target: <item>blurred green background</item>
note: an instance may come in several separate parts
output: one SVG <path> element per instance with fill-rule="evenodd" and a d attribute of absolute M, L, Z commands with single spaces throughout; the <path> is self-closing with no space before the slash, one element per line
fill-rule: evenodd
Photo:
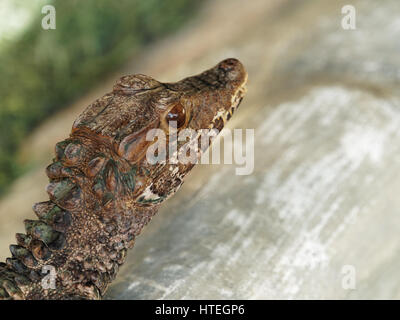
<path fill-rule="evenodd" d="M 71 0 L 38 1 L 34 1 L 27 7 L 26 1 L 2 0 L 3 17 L 6 9 L 18 17 L 9 21 L 20 21 L 25 24 L 19 32 L 7 37 L 7 27 L 3 25 L 0 29 L 0 102 L 0 196 L 4 194 L 12 181 L 25 170 L 24 165 L 18 162 L 16 155 L 19 147 L 31 130 L 47 117 L 67 105 L 99 82 L 104 76 L 117 68 L 142 49 L 145 45 L 181 27 L 192 15 L 200 0 L 120 0 L 116 1 L 102 0 L 87 0 L 83 1 Z M 41 13 L 41 7 L 44 3 L 54 5 L 56 9 L 56 32 L 41 29 L 41 20 L 45 15 Z M 30 11 L 21 13 L 22 6 Z"/>

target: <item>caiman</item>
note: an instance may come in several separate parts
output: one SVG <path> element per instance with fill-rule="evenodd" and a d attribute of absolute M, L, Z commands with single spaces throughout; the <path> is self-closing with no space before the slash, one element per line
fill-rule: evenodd
<path fill-rule="evenodd" d="M 163 83 L 141 74 L 123 76 L 115 84 L 112 91 L 90 104 L 74 122 L 70 137 L 56 144 L 54 161 L 45 169 L 50 181 L 46 189 L 49 196 L 49 201 L 37 203 L 32 207 L 39 220 L 24 220 L 26 234 L 16 234 L 16 245 L 10 245 L 11 257 L 4 263 L 0 263 L 0 299 L 101 299 L 126 258 L 127 250 L 133 247 L 135 239 L 158 210 L 162 202 L 175 193 L 182 184 L 184 178 L 196 163 L 172 163 L 165 161 L 150 163 L 146 155 L 148 149 L 155 143 L 146 138 L 151 129 L 162 129 L 168 137 L 174 131 L 185 129 L 222 129 L 240 103 L 246 91 L 247 74 L 242 64 L 236 59 L 231 58 L 202 73 L 174 83 Z M 54 273 L 54 286 L 45 286 L 43 281 L 53 267 Z"/>

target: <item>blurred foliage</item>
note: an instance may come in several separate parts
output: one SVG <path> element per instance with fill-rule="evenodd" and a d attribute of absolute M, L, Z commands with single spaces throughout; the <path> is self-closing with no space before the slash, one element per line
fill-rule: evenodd
<path fill-rule="evenodd" d="M 56 9 L 56 30 L 42 30 L 41 19 L 45 16 L 38 12 L 37 18 L 20 38 L 0 52 L 0 174 L 0 194 L 4 192 L 9 184 L 21 171 L 21 167 L 16 162 L 15 156 L 21 142 L 33 128 L 51 114 L 63 107 L 102 79 L 101 77 L 122 64 L 145 44 L 178 28 L 190 15 L 200 0 L 120 0 L 116 1 L 104 0 L 56 0 L 52 2 Z"/>

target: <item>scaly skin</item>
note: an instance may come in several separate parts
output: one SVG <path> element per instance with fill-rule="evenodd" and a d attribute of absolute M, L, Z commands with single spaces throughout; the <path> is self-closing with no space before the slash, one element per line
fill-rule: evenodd
<path fill-rule="evenodd" d="M 168 120 L 177 120 L 178 131 L 186 128 L 195 129 L 222 128 L 239 104 L 245 92 L 247 73 L 237 59 L 228 59 L 199 75 L 187 78 L 175 83 L 161 83 L 147 76 L 135 75 L 122 77 L 116 84 L 112 91 L 88 106 L 74 123 L 70 137 L 55 146 L 56 156 L 46 170 L 50 182 L 47 188 L 50 200 L 34 204 L 33 209 L 40 220 L 25 220 L 26 234 L 17 234 L 17 245 L 9 246 L 13 257 L 0 264 L 0 299 L 98 299 L 103 296 L 109 284 L 115 277 L 120 265 L 124 262 L 128 249 L 132 247 L 136 237 L 157 211 L 162 201 L 175 193 L 194 164 L 172 164 L 168 162 L 150 164 L 145 155 L 152 142 L 146 140 L 146 135 L 151 128 L 159 128 L 169 135 Z M 46 275 L 41 273 L 43 266 L 52 266 L 56 272 L 55 290 L 42 285 L 42 280 Z"/>

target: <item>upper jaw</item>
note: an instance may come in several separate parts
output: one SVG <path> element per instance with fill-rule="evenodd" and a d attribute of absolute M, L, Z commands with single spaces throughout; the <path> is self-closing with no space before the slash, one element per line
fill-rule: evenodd
<path fill-rule="evenodd" d="M 234 100 L 237 101 L 241 100 L 244 97 L 247 92 L 247 81 L 248 77 L 247 73 L 246 73 L 243 80 L 242 84 L 239 86 L 234 95 Z"/>
<path fill-rule="evenodd" d="M 242 83 L 233 94 L 232 93 L 231 100 L 229 106 L 221 108 L 214 116 L 211 126 L 212 128 L 216 128 L 220 130 L 222 129 L 231 118 L 232 117 L 234 112 L 239 106 L 247 90 L 246 86 L 247 78 L 247 73 L 245 78 L 243 82 Z"/>
<path fill-rule="evenodd" d="M 227 111 L 227 119 L 228 121 L 233 114 L 233 113 L 239 106 L 241 102 L 247 91 L 247 79 L 248 77 L 246 72 L 243 78 L 243 82 L 240 84 L 235 92 L 232 97 L 231 104 L 230 108 Z"/>

